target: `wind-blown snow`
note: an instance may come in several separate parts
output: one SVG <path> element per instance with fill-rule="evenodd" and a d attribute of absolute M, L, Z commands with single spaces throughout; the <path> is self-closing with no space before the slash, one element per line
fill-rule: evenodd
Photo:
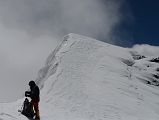
<path fill-rule="evenodd" d="M 42 120 L 159 120 L 159 95 L 158 80 L 157 76 L 159 75 L 158 69 L 159 67 L 159 63 L 149 61 L 155 56 L 150 56 L 143 55 L 134 48 L 132 49 L 119 47 L 105 43 L 86 37 L 74 34 L 70 34 L 65 36 L 63 42 L 51 53 L 46 62 L 43 68 L 40 70 L 36 81 L 41 88 L 41 94 L 40 111 Z M 0 120 L 25 120 L 25 118 L 16 111 L 22 103 L 22 99 L 14 103 L 4 104 L 0 104 Z"/>

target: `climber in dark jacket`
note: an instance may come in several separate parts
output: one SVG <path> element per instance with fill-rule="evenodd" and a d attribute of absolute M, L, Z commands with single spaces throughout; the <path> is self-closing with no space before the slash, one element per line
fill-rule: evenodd
<path fill-rule="evenodd" d="M 30 89 L 30 91 L 26 91 L 25 94 L 26 97 L 30 97 L 31 98 L 31 102 L 35 112 L 36 117 L 35 115 L 35 118 L 36 120 L 40 120 L 39 109 L 39 103 L 40 99 L 39 95 L 40 97 L 40 92 L 39 88 L 35 83 L 34 81 L 30 81 L 29 83 Z"/>

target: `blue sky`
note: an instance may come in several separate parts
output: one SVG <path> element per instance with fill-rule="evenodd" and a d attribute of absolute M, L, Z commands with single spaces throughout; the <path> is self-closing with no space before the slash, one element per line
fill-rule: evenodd
<path fill-rule="evenodd" d="M 147 44 L 159 46 L 159 0 L 128 0 L 129 8 L 133 17 L 133 21 L 128 25 L 129 24 L 125 24 L 121 27 L 126 28 L 125 31 L 127 31 L 130 36 L 127 38 L 132 39 L 133 39 L 134 44 Z M 131 36 L 132 36 L 132 38 L 128 38 Z"/>

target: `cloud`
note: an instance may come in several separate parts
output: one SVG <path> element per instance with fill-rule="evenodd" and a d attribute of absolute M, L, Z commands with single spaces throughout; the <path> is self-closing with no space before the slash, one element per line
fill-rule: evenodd
<path fill-rule="evenodd" d="M 27 82 L 31 79 L 35 79 L 37 71 L 41 67 L 49 53 L 54 49 L 64 35 L 69 33 L 73 33 L 80 34 L 88 36 L 108 42 L 113 43 L 117 42 L 111 39 L 114 34 L 114 28 L 120 23 L 122 19 L 122 15 L 120 10 L 124 0 L 1 0 L 0 3 L 0 67 L 0 74 L 1 78 L 0 91 L 1 96 L 0 101 L 17 99 L 27 87 Z M 10 89 L 6 95 L 2 95 L 5 88 Z"/>
<path fill-rule="evenodd" d="M 0 74 L 1 78 L 0 83 L 1 81 L 0 88 L 0 94 L 1 94 L 0 98 L 0 102 L 3 101 L 10 100 L 8 101 L 14 100 L 18 98 L 22 95 L 22 91 L 26 90 L 28 86 L 28 81 L 36 78 L 37 71 L 40 69 L 44 62 L 46 58 L 52 50 L 57 45 L 57 41 L 52 37 L 45 35 L 35 38 L 31 36 L 27 33 L 23 31 L 5 28 L 1 25 L 0 26 Z M 3 92 L 6 91 L 5 93 Z"/>
<path fill-rule="evenodd" d="M 39 36 L 39 34 L 53 34 L 58 36 L 62 36 L 69 33 L 74 33 L 86 35 L 92 37 L 99 39 L 98 38 L 106 39 L 110 38 L 110 34 L 115 26 L 120 22 L 121 18 L 120 8 L 121 4 L 122 3 L 118 1 L 124 1 L 122 0 L 44 0 L 8 0 L 2 0 L 0 6 L 0 19 L 6 27 L 17 29 L 25 30 L 30 33 L 30 34 Z"/>
<path fill-rule="evenodd" d="M 157 46 L 153 46 L 145 44 L 140 45 L 138 44 L 133 46 L 133 50 L 138 52 L 139 54 L 150 57 L 158 57 L 159 55 L 159 47 Z"/>

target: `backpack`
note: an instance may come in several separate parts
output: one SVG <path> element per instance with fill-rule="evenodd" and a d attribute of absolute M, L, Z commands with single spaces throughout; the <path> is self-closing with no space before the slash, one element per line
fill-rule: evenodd
<path fill-rule="evenodd" d="M 21 113 L 27 117 L 29 118 L 33 118 L 35 114 L 33 108 L 32 104 L 30 103 L 32 102 L 28 102 L 30 101 L 26 98 L 24 102 L 23 103 L 22 112 Z"/>

